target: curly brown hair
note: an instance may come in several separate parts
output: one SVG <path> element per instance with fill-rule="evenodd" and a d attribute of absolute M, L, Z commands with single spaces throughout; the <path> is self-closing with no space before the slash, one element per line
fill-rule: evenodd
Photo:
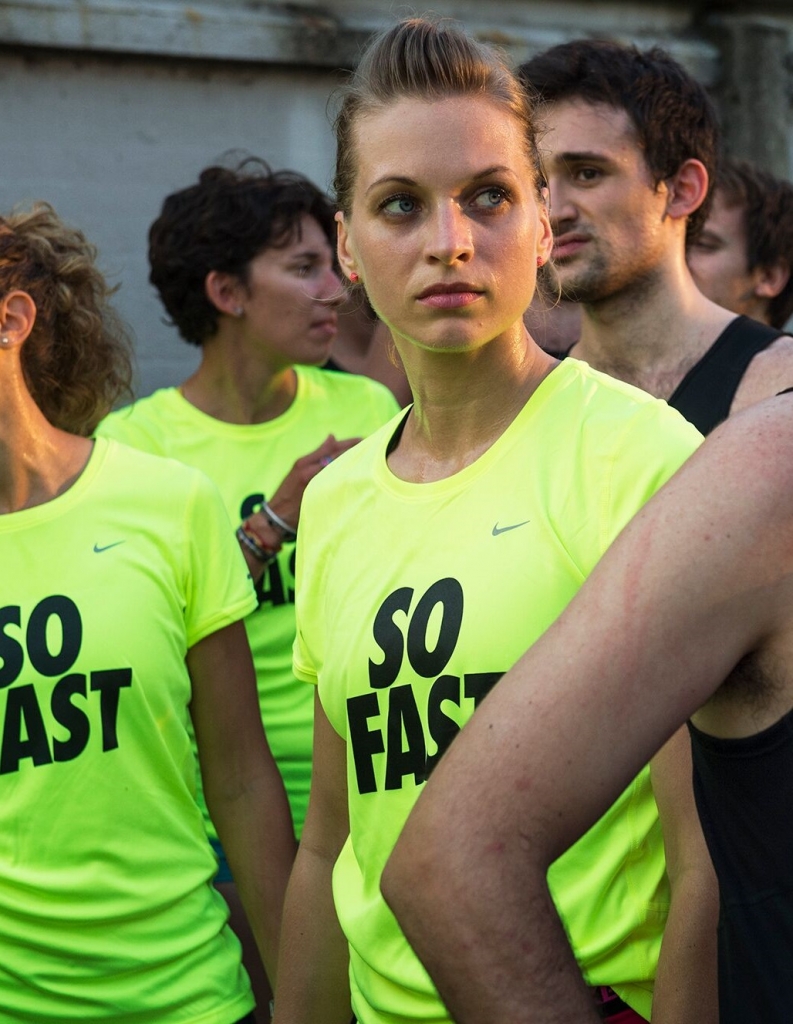
<path fill-rule="evenodd" d="M 47 419 L 58 428 L 82 436 L 89 436 L 123 393 L 131 396 L 131 339 L 124 325 L 107 300 L 113 292 L 95 265 L 96 250 L 79 230 L 66 226 L 48 203 L 38 202 L 28 209 L 16 209 L 0 220 L 0 295 L 17 290 L 26 292 L 37 306 L 33 330 L 22 348 L 22 369 L 31 395 Z"/>
<path fill-rule="evenodd" d="M 336 238 L 334 208 L 323 192 L 302 174 L 289 170 L 273 171 L 264 160 L 248 156 L 235 167 L 211 166 L 201 172 L 197 183 L 169 195 L 149 231 L 150 278 L 172 322 L 186 342 L 200 346 L 217 332 L 220 313 L 207 296 L 205 282 L 211 270 L 234 275 L 246 286 L 251 261 L 266 249 L 284 246 L 301 237 L 301 221 L 306 215 L 317 221 L 335 252 Z"/>

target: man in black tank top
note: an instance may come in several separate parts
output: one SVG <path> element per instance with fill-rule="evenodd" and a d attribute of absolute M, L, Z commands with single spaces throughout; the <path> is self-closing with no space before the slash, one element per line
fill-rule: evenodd
<path fill-rule="evenodd" d="M 543 140 L 555 238 L 552 273 L 556 275 L 561 296 L 581 304 L 581 337 L 568 354 L 668 401 L 706 434 L 730 414 L 793 384 L 793 341 L 778 330 L 764 329 L 707 299 L 698 289 L 686 264 L 686 247 L 695 241 L 708 215 L 708 186 L 715 172 L 718 135 L 715 112 L 706 92 L 677 62 L 657 48 L 645 52 L 611 42 L 583 40 L 555 46 L 520 67 L 528 86 L 540 96 L 547 132 Z"/>
<path fill-rule="evenodd" d="M 546 888 L 547 867 L 590 826 L 674 730 L 690 716 L 697 804 L 719 881 L 719 1024 L 791 1024 L 793 1008 L 793 394 L 784 394 L 728 419 L 622 532 L 557 622 L 499 682 L 433 773 L 383 877 L 383 892 L 460 1024 L 588 1021 L 582 982 Z"/>

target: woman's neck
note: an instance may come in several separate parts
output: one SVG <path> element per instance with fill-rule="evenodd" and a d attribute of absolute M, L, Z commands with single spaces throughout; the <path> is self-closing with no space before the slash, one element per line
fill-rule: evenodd
<path fill-rule="evenodd" d="M 237 424 L 254 424 L 274 419 L 283 414 L 291 405 L 296 395 L 297 379 L 294 369 L 290 366 L 273 369 L 258 358 L 251 357 L 226 345 L 219 344 L 215 338 L 205 343 L 201 364 L 194 374 L 182 383 L 180 390 L 187 401 L 206 414 L 220 421 Z"/>
<path fill-rule="evenodd" d="M 403 355 L 414 396 L 414 405 L 397 448 L 389 455 L 389 467 L 401 478 L 418 482 L 441 479 L 452 475 L 474 462 L 498 440 L 515 418 L 544 378 L 557 365 L 557 361 L 542 351 L 523 333 L 518 341 L 509 345 L 490 345 L 471 353 L 442 353 L 411 349 Z"/>
<path fill-rule="evenodd" d="M 69 489 L 86 467 L 94 443 L 89 439 L 69 434 L 54 427 L 49 423 L 35 404 L 23 384 L 5 381 L 10 386 L 4 391 L 0 414 L 0 513 L 14 512 L 46 503 Z"/>

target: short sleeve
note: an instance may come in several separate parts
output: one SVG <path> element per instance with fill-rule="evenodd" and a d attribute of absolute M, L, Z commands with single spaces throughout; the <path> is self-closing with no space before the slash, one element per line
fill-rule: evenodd
<path fill-rule="evenodd" d="M 639 510 L 671 477 L 701 444 L 703 439 L 699 431 L 680 414 L 661 400 L 643 403 L 619 433 L 611 453 L 607 495 L 601 527 L 601 543 L 603 552 Z"/>
<path fill-rule="evenodd" d="M 306 489 L 301 509 L 300 528 L 296 549 L 295 584 L 295 600 L 296 632 L 293 647 L 293 673 L 299 680 L 316 685 L 318 681 L 319 667 L 312 652 L 321 642 L 317 637 L 317 629 L 321 630 L 322 618 L 320 604 L 323 588 L 318 577 L 319 567 L 314 564 L 317 554 L 317 547 L 312 541 L 312 530 L 315 519 L 316 506 L 313 497 L 316 489 L 313 480 Z"/>
<path fill-rule="evenodd" d="M 375 423 L 375 429 L 384 423 L 389 421 L 393 417 L 400 412 L 400 407 L 392 392 L 383 386 L 373 391 L 371 399 L 374 414 L 373 419 Z"/>
<path fill-rule="evenodd" d="M 193 470 L 194 483 L 185 508 L 184 524 L 186 543 L 185 623 L 188 648 L 205 637 L 253 612 L 257 605 L 252 579 L 217 488 L 204 474 Z"/>
<path fill-rule="evenodd" d="M 137 402 L 107 415 L 97 426 L 95 435 L 112 439 L 152 454 L 167 456 L 167 446 L 163 441 L 169 434 L 158 429 L 156 420 L 152 423 L 148 422 L 147 418 L 137 415 Z"/>

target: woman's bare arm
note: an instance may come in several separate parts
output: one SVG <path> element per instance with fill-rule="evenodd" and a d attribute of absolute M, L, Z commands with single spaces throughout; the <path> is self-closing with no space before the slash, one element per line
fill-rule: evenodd
<path fill-rule="evenodd" d="M 191 711 L 197 742 L 207 806 L 226 854 L 270 980 L 275 978 L 283 901 L 296 847 L 290 812 L 281 777 L 270 752 L 262 726 L 252 660 L 244 626 L 240 621 L 205 637 L 189 650 L 187 657 L 193 692 Z"/>
<path fill-rule="evenodd" d="M 278 985 L 276 991 L 274 1024 L 349 1024 L 352 1015 L 348 975 L 349 960 L 347 943 L 339 925 L 332 896 L 331 881 L 334 865 L 349 833 L 346 769 L 346 744 L 329 723 L 317 695 L 315 699 L 314 748 L 310 799 L 299 851 L 287 892 Z"/>

